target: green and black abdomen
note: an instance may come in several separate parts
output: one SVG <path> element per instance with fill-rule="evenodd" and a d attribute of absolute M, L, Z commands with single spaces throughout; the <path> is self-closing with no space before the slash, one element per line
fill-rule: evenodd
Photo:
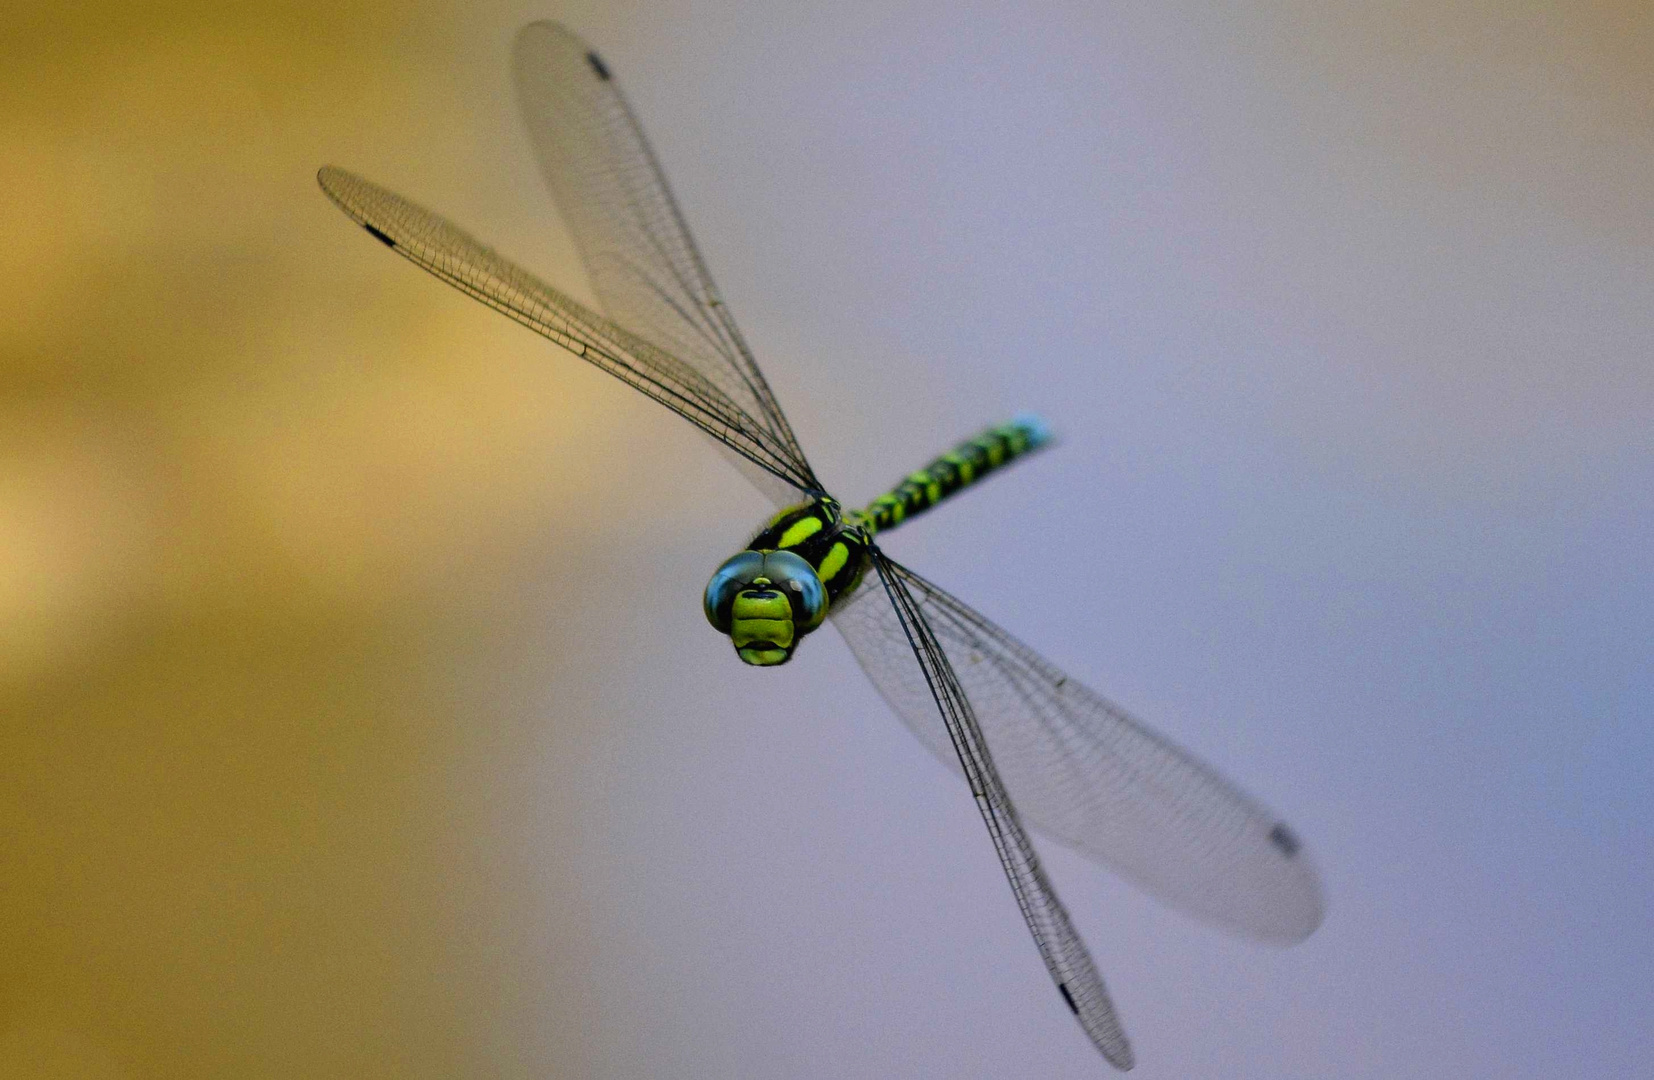
<path fill-rule="evenodd" d="M 817 571 L 830 603 L 851 591 L 862 578 L 868 566 L 868 539 L 871 534 L 889 529 L 935 505 L 1000 468 L 1051 441 L 1047 426 L 1036 417 L 1025 415 L 996 426 L 963 443 L 903 480 L 900 484 L 871 503 L 866 510 L 845 516 L 839 503 L 827 495 L 783 510 L 771 518 L 748 546 L 755 551 L 782 550 L 795 552 Z"/>
<path fill-rule="evenodd" d="M 963 443 L 906 478 L 892 490 L 876 499 L 860 515 L 869 532 L 885 531 L 926 510 L 1019 457 L 1048 443 L 1050 439 L 1049 431 L 1043 421 L 1030 415 L 1024 415 L 994 427 Z"/>

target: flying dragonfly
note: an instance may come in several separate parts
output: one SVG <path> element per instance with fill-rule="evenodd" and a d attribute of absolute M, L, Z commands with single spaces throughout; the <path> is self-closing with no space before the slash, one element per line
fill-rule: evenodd
<path fill-rule="evenodd" d="M 569 30 L 542 21 L 523 28 L 515 40 L 512 74 L 539 167 L 576 241 L 605 314 L 593 311 L 501 256 L 443 218 L 345 170 L 326 166 L 317 176 L 324 193 L 373 237 L 437 277 L 628 383 L 705 431 L 777 508 L 746 548 L 717 567 L 702 596 L 705 616 L 749 666 L 785 664 L 808 635 L 831 620 L 888 704 L 925 745 L 966 779 L 1019 908 L 1061 999 L 1108 1062 L 1128 1070 L 1135 1060 L 1099 972 L 1043 868 L 1026 826 L 1110 866 L 1172 906 L 1235 932 L 1275 943 L 1299 942 L 1320 924 L 1323 908 L 1319 878 L 1297 835 L 1267 809 L 1194 757 L 1066 675 L 975 610 L 884 553 L 878 538 L 1049 441 L 1044 423 L 1021 416 L 957 445 L 860 510 L 845 508 L 819 481 L 705 266 L 666 179 L 608 64 Z"/>

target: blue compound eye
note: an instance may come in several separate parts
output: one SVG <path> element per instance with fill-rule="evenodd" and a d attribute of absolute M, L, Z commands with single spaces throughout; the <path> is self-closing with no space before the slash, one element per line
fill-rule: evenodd
<path fill-rule="evenodd" d="M 703 599 L 703 610 L 710 624 L 721 633 L 728 635 L 731 629 L 731 610 L 736 596 L 758 578 L 763 576 L 764 554 L 751 550 L 741 552 L 724 562 L 713 574 L 706 588 Z"/>
<path fill-rule="evenodd" d="M 792 552 L 782 551 L 759 552 L 750 550 L 739 553 L 723 563 L 711 577 L 703 597 L 703 610 L 710 624 L 721 633 L 729 634 L 732 626 L 731 611 L 737 596 L 752 589 L 772 589 L 787 597 L 792 610 L 797 634 L 801 635 L 818 627 L 825 618 L 828 606 L 825 590 L 817 574 L 807 561 Z"/>
<path fill-rule="evenodd" d="M 813 567 L 801 557 L 789 551 L 773 551 L 765 555 L 764 576 L 768 577 L 773 586 L 787 596 L 793 609 L 797 632 L 801 635 L 818 627 L 826 616 L 828 604 L 824 586 Z"/>

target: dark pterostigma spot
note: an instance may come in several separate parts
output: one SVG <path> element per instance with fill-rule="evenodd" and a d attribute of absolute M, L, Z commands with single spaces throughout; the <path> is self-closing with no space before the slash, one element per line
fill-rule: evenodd
<path fill-rule="evenodd" d="M 1283 824 L 1278 823 L 1269 831 L 1268 838 L 1283 854 L 1289 857 L 1295 856 L 1301 848 L 1301 843 L 1293 833 Z"/>
<path fill-rule="evenodd" d="M 364 223 L 364 228 L 374 237 L 387 246 L 394 248 L 397 244 L 392 238 L 372 224 Z"/>
<path fill-rule="evenodd" d="M 589 51 L 586 55 L 587 61 L 600 79 L 607 81 L 611 79 L 610 71 L 598 54 L 594 51 Z"/>
<path fill-rule="evenodd" d="M 1070 992 L 1065 983 L 1059 983 L 1058 988 L 1061 994 L 1071 1011 L 1077 1016 L 1079 1011 L 1075 1002 Z"/>

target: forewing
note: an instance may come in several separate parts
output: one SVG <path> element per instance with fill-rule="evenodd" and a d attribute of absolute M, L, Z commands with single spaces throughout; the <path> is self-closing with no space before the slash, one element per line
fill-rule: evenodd
<path fill-rule="evenodd" d="M 692 366 L 749 414 L 798 475 L 809 476 L 809 467 L 786 420 L 710 276 L 657 161 L 608 66 L 583 41 L 557 23 L 541 22 L 524 27 L 515 41 L 513 71 L 521 109 L 540 169 L 587 265 L 593 286 L 608 317 Z M 762 477 L 752 478 L 779 503 L 797 500 Z"/>
<path fill-rule="evenodd" d="M 964 773 L 1039 952 L 1064 999 L 1098 1049 L 1119 1069 L 1131 1069 L 1134 1059 L 1100 975 L 1045 874 L 1003 782 L 968 696 L 926 616 L 922 595 L 909 588 L 917 580 L 875 550 L 873 560 L 882 589 L 863 588 L 860 604 L 886 609 L 909 648 L 901 649 L 901 642 L 886 637 L 880 669 L 907 687 L 930 696 L 929 710 L 948 738 L 954 762 Z"/>
<path fill-rule="evenodd" d="M 810 491 L 816 484 L 788 444 L 779 441 L 767 423 L 748 412 L 703 371 L 595 313 L 503 257 L 445 219 L 384 188 L 335 167 L 324 167 L 317 176 L 322 189 L 345 213 L 394 250 L 441 279 L 625 381 L 686 418 L 783 487 Z"/>
<path fill-rule="evenodd" d="M 1293 943 L 1309 935 L 1321 922 L 1323 907 L 1318 874 L 1294 833 L 1272 813 L 1203 763 L 1064 674 L 969 607 L 907 569 L 886 561 L 887 571 L 907 586 L 968 696 L 1007 787 L 1025 820 L 1045 834 L 1109 865 L 1165 902 L 1210 922 L 1264 940 Z M 866 586 L 834 607 L 833 617 L 864 670 L 901 718 L 941 760 L 958 768 L 951 736 L 924 681 L 916 677 L 901 648 L 906 632 L 880 591 Z"/>

